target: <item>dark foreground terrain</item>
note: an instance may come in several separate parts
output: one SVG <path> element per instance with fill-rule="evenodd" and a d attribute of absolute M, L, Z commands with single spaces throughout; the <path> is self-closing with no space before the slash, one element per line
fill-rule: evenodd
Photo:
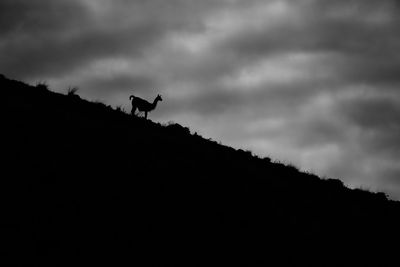
<path fill-rule="evenodd" d="M 92 263 L 143 265 L 204 266 L 214 265 L 275 266 L 291 265 L 322 266 L 398 266 L 397 246 L 400 239 L 400 204 L 386 198 L 385 194 L 348 189 L 337 179 L 322 180 L 317 176 L 300 172 L 293 167 L 252 156 L 250 152 L 230 148 L 190 133 L 189 129 L 176 124 L 165 126 L 133 117 L 105 105 L 80 99 L 76 94 L 64 95 L 49 91 L 45 85 L 32 86 L 0 76 L 3 112 L 2 129 L 2 163 L 0 183 L 1 203 L 0 240 L 2 247 L 0 261 L 6 263 L 50 264 L 54 265 Z"/>

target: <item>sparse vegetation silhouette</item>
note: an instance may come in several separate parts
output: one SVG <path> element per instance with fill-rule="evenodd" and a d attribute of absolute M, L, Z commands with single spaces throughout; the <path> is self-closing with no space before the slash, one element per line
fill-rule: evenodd
<path fill-rule="evenodd" d="M 72 96 L 77 95 L 77 93 L 79 89 L 78 87 L 69 87 L 67 90 L 67 94 L 68 96 Z"/>

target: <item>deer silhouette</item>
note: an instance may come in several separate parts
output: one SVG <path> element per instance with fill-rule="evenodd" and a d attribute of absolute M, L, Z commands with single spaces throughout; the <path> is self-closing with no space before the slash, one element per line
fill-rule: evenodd
<path fill-rule="evenodd" d="M 156 108 L 158 101 L 162 101 L 161 95 L 156 95 L 158 96 L 154 99 L 153 103 L 149 103 L 149 102 L 141 98 L 137 97 L 133 95 L 130 95 L 129 99 L 131 100 L 132 106 L 131 114 L 134 115 L 137 108 L 140 112 L 144 112 L 145 113 L 145 117 L 147 120 L 147 115 L 148 113 Z"/>

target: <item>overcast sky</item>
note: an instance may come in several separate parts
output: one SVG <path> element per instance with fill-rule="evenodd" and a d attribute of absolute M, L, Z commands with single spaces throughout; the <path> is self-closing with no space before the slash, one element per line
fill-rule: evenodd
<path fill-rule="evenodd" d="M 160 92 L 165 100 L 148 116 L 153 120 L 161 122 L 175 121 L 204 136 L 238 148 L 249 149 L 256 154 L 294 165 L 324 177 L 340 178 L 347 186 L 386 191 L 394 199 L 400 199 L 400 1 L 393 0 L 134 0 L 0 0 L 0 72 L 9 77 L 32 83 L 45 80 L 54 91 L 65 92 L 69 86 L 78 86 L 80 96 L 92 100 L 99 100 L 114 106 L 121 106 L 130 111 L 129 95 L 133 94 L 151 100 Z"/>

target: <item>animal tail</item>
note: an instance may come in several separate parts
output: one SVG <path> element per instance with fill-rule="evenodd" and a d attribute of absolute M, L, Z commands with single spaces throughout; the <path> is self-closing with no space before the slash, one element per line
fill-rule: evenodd
<path fill-rule="evenodd" d="M 129 99 L 131 100 L 135 97 L 133 95 L 130 95 Z"/>

